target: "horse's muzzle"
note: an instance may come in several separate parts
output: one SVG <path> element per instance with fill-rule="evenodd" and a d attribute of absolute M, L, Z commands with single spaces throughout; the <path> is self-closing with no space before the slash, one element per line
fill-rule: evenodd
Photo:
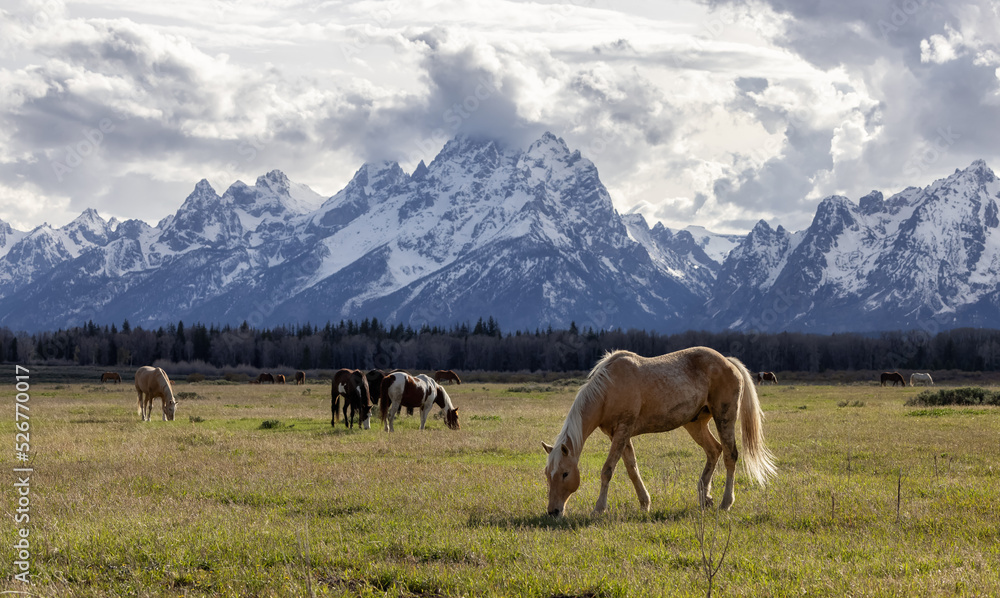
<path fill-rule="evenodd" d="M 561 509 L 555 508 L 550 510 L 549 509 L 548 515 L 552 516 L 553 517 L 560 517 L 561 513 Z"/>

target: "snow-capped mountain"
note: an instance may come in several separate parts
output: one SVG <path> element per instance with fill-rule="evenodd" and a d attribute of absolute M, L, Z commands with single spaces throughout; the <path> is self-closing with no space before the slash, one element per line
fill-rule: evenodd
<path fill-rule="evenodd" d="M 709 304 L 709 315 L 719 326 L 771 331 L 788 329 L 825 332 L 923 328 L 929 332 L 962 326 L 996 326 L 1000 318 L 1000 236 L 997 204 L 1000 199 L 1000 182 L 983 161 L 976 161 L 969 167 L 922 189 L 911 187 L 883 201 L 882 193 L 873 192 L 856 203 L 835 195 L 822 200 L 808 229 L 792 235 L 780 227 L 775 231 L 762 220 L 725 260 Z"/>
<path fill-rule="evenodd" d="M 853 331 L 991 324 L 1000 310 L 1000 239 L 997 232 L 1000 182 L 982 161 L 923 189 L 911 188 L 887 199 L 875 191 L 856 203 L 836 195 L 821 201 L 811 227 L 795 234 L 762 221 L 746 236 L 720 235 L 695 226 L 676 231 L 615 209 L 593 163 L 548 132 L 526 148 L 510 147 L 491 140 L 461 137 L 451 140 L 429 164 L 421 162 L 411 175 L 392 162 L 365 163 L 341 191 L 327 199 L 273 170 L 251 185 L 238 181 L 220 193 L 204 180 L 199 182 L 177 211 L 152 227 L 138 220 L 106 221 L 91 209 L 66 226 L 21 232 L 0 221 L 0 325 L 29 330 L 76 326 L 89 320 L 156 326 L 179 320 L 264 326 L 372 317 L 414 326 L 471 322 L 491 314 L 507 330 L 548 326 L 636 327 L 668 332 L 693 329 Z"/>

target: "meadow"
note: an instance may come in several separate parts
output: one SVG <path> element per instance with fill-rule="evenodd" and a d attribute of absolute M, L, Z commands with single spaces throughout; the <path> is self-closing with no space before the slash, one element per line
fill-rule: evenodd
<path fill-rule="evenodd" d="M 314 379 L 304 386 L 175 382 L 180 399 L 175 422 L 162 422 L 157 399 L 151 423 L 138 421 L 133 386 L 46 380 L 38 369 L 31 388 L 31 587 L 14 580 L 14 526 L 5 525 L 0 551 L 0 591 L 26 591 L 44 597 L 525 596 L 534 597 L 705 596 L 709 585 L 702 567 L 703 547 L 719 560 L 729 529 L 732 537 L 712 584 L 714 596 L 1000 596 L 1000 407 L 913 407 L 903 403 L 922 389 L 881 388 L 873 384 L 833 385 L 786 384 L 760 387 L 767 443 L 778 459 L 779 474 L 766 488 L 754 487 L 738 469 L 735 505 L 729 514 L 698 509 L 696 483 L 705 456 L 683 430 L 635 439 L 639 466 L 653 501 L 651 512 L 642 513 L 622 465 L 615 471 L 607 515 L 591 517 L 609 441 L 598 433 L 588 440 L 581 463 L 582 484 L 562 520 L 547 517 L 542 442 L 555 439 L 580 380 L 535 383 L 468 383 L 448 389 L 460 412 L 462 430 L 450 431 L 435 417 L 419 432 L 417 417 L 399 417 L 395 433 L 330 425 L 329 384 Z M 14 384 L 0 407 L 0 434 L 7 446 L 0 459 L 8 473 L 14 466 Z M 10 481 L 0 491 L 4 519 L 12 522 L 18 498 Z M 724 472 L 720 463 L 714 494 L 720 495 Z M 696 533 L 700 522 L 710 531 L 702 543 Z"/>

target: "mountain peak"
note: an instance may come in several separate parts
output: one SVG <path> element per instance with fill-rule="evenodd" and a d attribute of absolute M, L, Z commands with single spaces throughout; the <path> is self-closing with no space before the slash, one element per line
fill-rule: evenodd
<path fill-rule="evenodd" d="M 285 195 L 289 194 L 289 186 L 290 182 L 288 178 L 282 171 L 276 169 L 256 178 L 255 186 L 259 188 L 267 188 L 278 194 Z"/>

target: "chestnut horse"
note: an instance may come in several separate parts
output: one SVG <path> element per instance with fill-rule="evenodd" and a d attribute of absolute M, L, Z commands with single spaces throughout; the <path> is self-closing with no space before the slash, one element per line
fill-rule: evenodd
<path fill-rule="evenodd" d="M 257 383 L 259 384 L 267 382 L 274 384 L 275 380 L 273 375 L 269 373 L 260 373 L 256 380 Z"/>
<path fill-rule="evenodd" d="M 102 383 L 110 381 L 117 383 L 121 383 L 123 381 L 119 373 L 113 372 L 104 372 L 101 377 L 101 381 Z"/>
<path fill-rule="evenodd" d="M 151 417 L 152 402 L 153 398 L 158 397 L 162 398 L 163 421 L 173 421 L 175 417 L 176 402 L 170 381 L 165 371 L 161 368 L 146 366 L 141 366 L 135 374 L 135 386 L 138 396 L 137 404 L 138 412 L 143 421 L 149 421 Z"/>
<path fill-rule="evenodd" d="M 441 383 L 447 381 L 453 382 L 457 384 L 461 384 L 461 381 L 459 377 L 454 371 L 450 370 L 439 370 L 434 373 L 434 378 L 436 382 Z"/>
<path fill-rule="evenodd" d="M 353 428 L 354 417 L 357 412 L 359 427 L 365 430 L 370 429 L 370 414 L 372 406 L 368 384 L 364 374 L 358 370 L 342 369 L 335 373 L 332 384 L 331 393 L 331 405 L 332 415 L 331 426 L 334 426 L 339 416 L 339 397 L 344 396 L 343 412 L 345 427 Z M 347 415 L 349 406 L 351 411 L 350 416 Z"/>
<path fill-rule="evenodd" d="M 305 371 L 296 371 L 294 379 L 294 382 L 296 385 L 305 384 Z"/>
<path fill-rule="evenodd" d="M 711 348 L 695 347 L 652 358 L 646 358 L 627 351 L 608 353 L 595 365 L 577 394 L 563 426 L 553 445 L 542 443 L 548 455 L 545 471 L 549 491 L 548 514 L 557 517 L 564 513 L 570 495 L 578 489 L 580 482 L 579 462 L 586 439 L 598 428 L 611 438 L 611 447 L 601 472 L 601 489 L 593 514 L 605 512 L 609 484 L 618 461 L 623 459 L 643 512 L 650 509 L 650 497 L 641 479 L 631 438 L 641 434 L 669 431 L 682 426 L 705 451 L 708 460 L 699 481 L 699 501 L 702 506 L 712 505 L 711 481 L 719 456 L 723 454 L 727 472 L 725 489 L 720 508 L 728 510 L 734 502 L 734 476 L 737 459 L 736 424 L 740 423 L 745 470 L 761 486 L 776 472 L 773 454 L 765 447 L 762 424 L 763 416 L 751 375 L 737 359 L 723 356 Z M 708 425 L 713 418 L 722 443 L 713 436 Z"/>
<path fill-rule="evenodd" d="M 425 424 L 432 405 L 438 405 L 444 413 L 445 422 L 448 428 L 455 430 L 460 429 L 457 413 L 458 409 L 454 407 L 449 395 L 442 386 L 428 376 L 423 374 L 414 377 L 404 372 L 394 372 L 385 376 L 381 384 L 380 415 L 386 431 L 394 431 L 393 422 L 401 407 L 419 407 L 421 411 L 420 430 L 425 429 Z"/>
<path fill-rule="evenodd" d="M 276 374 L 275 376 L 274 374 L 274 379 L 277 384 L 285 384 L 286 380 L 284 375 L 282 374 Z"/>
<path fill-rule="evenodd" d="M 907 386 L 905 380 L 901 374 L 897 372 L 883 372 L 880 377 L 880 386 L 886 386 L 887 382 L 892 382 L 892 386 L 896 386 L 897 383 L 902 385 L 903 387 Z"/>

